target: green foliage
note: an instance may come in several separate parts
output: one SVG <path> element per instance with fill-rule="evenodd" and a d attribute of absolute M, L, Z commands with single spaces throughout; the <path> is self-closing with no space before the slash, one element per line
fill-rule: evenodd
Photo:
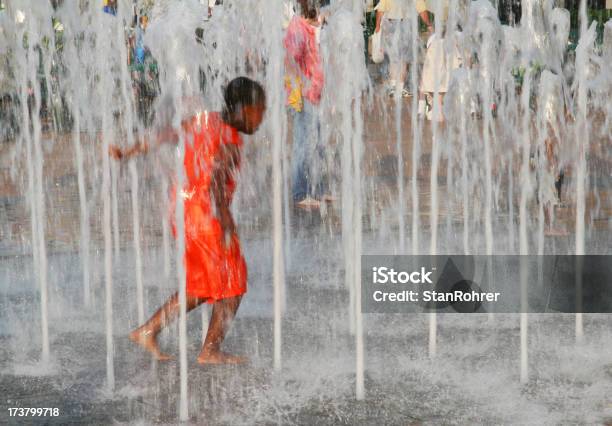
<path fill-rule="evenodd" d="M 588 13 L 588 20 L 590 26 L 595 20 L 597 23 L 597 43 L 599 44 L 603 43 L 603 36 L 604 26 L 607 21 L 612 18 L 612 9 L 589 9 L 587 13 Z"/>
<path fill-rule="evenodd" d="M 510 74 L 514 77 L 517 88 L 522 87 L 527 69 L 528 68 L 521 66 L 512 69 Z M 529 69 L 530 73 L 535 77 L 533 78 L 538 78 L 544 68 L 542 64 L 535 62 L 529 64 Z"/>
<path fill-rule="evenodd" d="M 603 32 L 605 23 L 610 19 L 612 19 L 612 10 L 608 9 L 588 9 L 587 11 L 588 27 L 595 21 L 597 22 L 597 37 L 596 42 L 600 45 L 603 41 Z M 575 51 L 580 35 L 580 25 L 579 12 L 577 8 L 572 8 L 570 11 L 570 20 L 571 24 L 570 37 L 570 49 Z"/>

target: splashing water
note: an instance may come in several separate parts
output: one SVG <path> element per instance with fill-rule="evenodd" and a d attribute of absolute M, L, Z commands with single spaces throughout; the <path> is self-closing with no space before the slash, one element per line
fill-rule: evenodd
<path fill-rule="evenodd" d="M 0 293 L 0 382 L 9 395 L 26 392 L 40 378 L 49 407 L 67 400 L 64 419 L 77 419 L 90 408 L 101 422 L 198 422 L 242 424 L 272 422 L 316 423 L 324 417 L 364 424 L 386 412 L 389 423 L 405 422 L 406 412 L 422 423 L 443 417 L 459 423 L 560 422 L 603 423 L 612 416 L 604 396 L 610 394 L 610 315 L 500 315 L 465 315 L 381 316 L 361 314 L 361 254 L 611 254 L 612 22 L 589 24 L 586 1 L 580 2 L 576 51 L 570 49 L 571 13 L 549 1 L 523 0 L 521 23 L 513 27 L 502 24 L 494 2 L 484 0 L 451 2 L 446 20 L 441 3 L 433 12 L 440 49 L 435 70 L 431 121 L 417 111 L 427 36 L 414 9 L 405 20 L 408 99 L 388 96 L 379 67 L 368 60 L 364 35 L 366 5 L 359 1 L 333 1 L 322 9 L 320 48 L 325 83 L 318 111 L 325 154 L 315 164 L 315 176 L 327 179 L 335 201 L 313 211 L 295 210 L 290 199 L 291 131 L 284 90 L 283 1 L 227 1 L 211 10 L 199 1 L 135 2 L 150 18 L 142 39 L 146 50 L 142 62 L 133 53 L 133 7 L 120 1 L 115 15 L 103 12 L 100 1 L 11 0 L 0 13 Z M 187 316 L 182 202 L 171 213 L 168 190 L 183 180 L 184 137 L 176 147 L 166 145 L 124 165 L 108 157 L 110 143 L 126 147 L 169 126 L 179 130 L 184 117 L 221 110 L 225 83 L 242 74 L 260 82 L 266 89 L 267 113 L 257 134 L 244 137 L 243 162 L 233 209 L 249 268 L 249 290 L 225 345 L 252 357 L 250 367 L 205 369 L 194 364 L 209 314 Z M 179 320 L 161 335 L 160 345 L 178 349 L 178 363 L 151 363 L 124 338 L 178 288 L 182 308 Z M 527 304 L 531 277 L 523 275 L 518 290 Z M 170 214 L 175 214 L 177 241 L 171 240 Z M 548 236 L 559 227 L 567 236 Z M 578 345 L 567 343 L 573 331 Z"/>

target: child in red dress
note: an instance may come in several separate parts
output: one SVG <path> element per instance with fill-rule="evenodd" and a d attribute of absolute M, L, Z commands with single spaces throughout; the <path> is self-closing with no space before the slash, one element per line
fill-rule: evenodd
<path fill-rule="evenodd" d="M 184 200 L 185 252 L 187 312 L 204 303 L 213 303 L 213 312 L 205 341 L 198 359 L 198 363 L 241 363 L 245 358 L 221 352 L 220 346 L 239 306 L 242 295 L 246 292 L 247 272 L 230 206 L 236 184 L 233 177 L 240 164 L 240 149 L 242 142 L 239 133 L 253 134 L 261 124 L 265 110 L 265 91 L 259 84 L 245 77 L 240 77 L 231 81 L 226 88 L 224 96 L 226 105 L 222 113 L 205 113 L 188 119 L 183 122 L 182 128 L 185 139 L 185 184 L 182 190 L 175 188 L 173 199 L 179 194 Z M 130 334 L 130 339 L 148 351 L 159 361 L 171 358 L 160 351 L 156 338 L 163 328 L 181 312 L 177 292 L 146 322 Z M 119 160 L 148 152 L 147 143 L 140 143 L 131 148 L 123 150 L 115 146 L 111 147 L 111 155 Z M 157 135 L 159 142 L 178 142 L 179 135 L 169 129 Z"/>

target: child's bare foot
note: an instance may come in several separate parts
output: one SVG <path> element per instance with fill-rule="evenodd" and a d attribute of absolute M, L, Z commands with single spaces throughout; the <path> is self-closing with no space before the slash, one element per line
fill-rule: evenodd
<path fill-rule="evenodd" d="M 172 356 L 162 353 L 159 347 L 155 336 L 147 330 L 137 329 L 130 333 L 129 338 L 135 343 L 139 345 L 144 349 L 150 353 L 156 360 L 161 361 L 166 361 L 172 359 Z"/>
<path fill-rule="evenodd" d="M 203 352 L 198 356 L 197 361 L 200 364 L 244 364 L 249 360 L 245 357 L 241 356 L 233 355 L 220 351 L 207 351 Z"/>

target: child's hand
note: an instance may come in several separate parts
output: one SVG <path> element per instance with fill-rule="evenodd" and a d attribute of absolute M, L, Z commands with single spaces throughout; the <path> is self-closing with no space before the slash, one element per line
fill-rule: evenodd
<path fill-rule="evenodd" d="M 109 147 L 109 155 L 113 158 L 117 160 L 121 160 L 124 156 L 124 154 L 123 150 L 119 147 L 115 145 L 111 144 Z"/>

